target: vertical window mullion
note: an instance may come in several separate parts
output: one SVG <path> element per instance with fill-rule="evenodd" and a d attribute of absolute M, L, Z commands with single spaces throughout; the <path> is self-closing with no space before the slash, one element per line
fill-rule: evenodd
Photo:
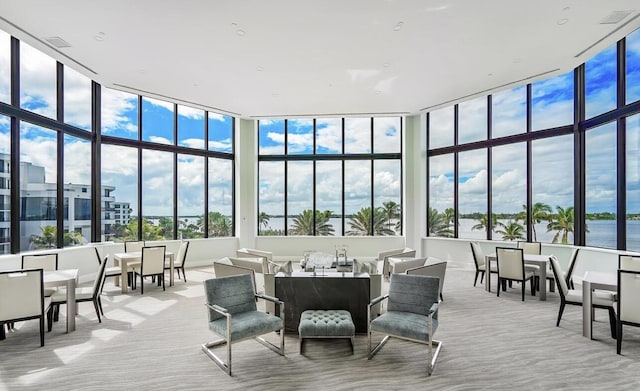
<path fill-rule="evenodd" d="M 101 164 L 101 87 L 98 83 L 92 81 L 92 101 L 91 126 L 93 134 L 92 143 L 92 148 L 91 167 L 92 171 L 91 180 L 91 203 L 92 207 L 91 222 L 91 242 L 97 242 L 102 241 L 102 204 L 101 173 L 102 171 Z"/>
<path fill-rule="evenodd" d="M 370 224 L 371 229 L 368 235 L 375 236 L 375 213 L 376 211 L 374 203 L 375 196 L 374 179 L 374 160 L 372 157 L 370 164 L 370 207 L 371 209 Z M 371 154 L 375 150 L 374 141 L 374 121 L 373 116 L 370 120 L 370 136 Z"/>
<path fill-rule="evenodd" d="M 492 237 L 493 218 L 492 207 L 493 206 L 492 199 L 492 177 L 493 173 L 492 168 L 492 148 L 488 146 L 487 151 L 487 216 L 486 239 L 491 241 Z M 492 140 L 492 95 L 487 95 L 487 139 Z"/>
<path fill-rule="evenodd" d="M 203 237 L 208 239 L 209 231 L 209 220 L 208 222 L 209 210 L 209 156 L 205 154 L 204 161 L 204 206 L 203 229 Z M 204 136 L 205 138 L 204 143 L 205 147 L 205 151 L 209 152 L 209 111 L 205 111 L 204 132 Z M 234 233 L 234 224 L 232 218 L 232 233 Z M 235 207 L 231 210 L 235 211 Z M 236 215 L 232 212 L 232 216 Z M 236 189 L 233 186 L 232 189 Z M 232 138 L 233 141 L 233 135 Z"/>
<path fill-rule="evenodd" d="M 532 211 L 533 195 L 533 188 L 532 183 L 533 173 L 532 150 L 532 143 L 530 139 L 526 141 L 526 211 L 525 215 L 526 221 L 525 221 L 527 232 L 527 240 L 530 241 L 533 235 L 533 224 L 531 212 Z M 532 99 L 532 84 L 528 83 L 526 89 L 526 132 L 527 134 L 531 133 L 532 127 L 532 110 L 533 106 Z"/>
<path fill-rule="evenodd" d="M 625 250 L 627 246 L 626 241 L 626 223 L 627 208 L 626 185 L 626 118 L 617 118 L 617 171 L 617 212 L 617 249 L 621 250 Z M 626 39 L 623 39 L 618 42 L 617 49 L 617 109 L 624 107 L 626 100 Z"/>
<path fill-rule="evenodd" d="M 56 188 L 56 205 L 57 209 L 56 220 L 57 247 L 60 248 L 64 247 L 64 132 L 58 129 L 56 133 L 57 139 L 57 147 L 56 160 L 57 170 L 56 175 L 57 179 Z M 56 62 L 56 119 L 60 122 L 64 122 L 64 69 L 62 63 Z M 73 201 L 69 198 L 68 202 Z"/>
<path fill-rule="evenodd" d="M 143 173 L 142 158 L 142 149 L 139 147 L 137 147 L 138 157 L 138 184 L 137 200 L 138 214 L 137 219 L 138 223 L 137 238 L 139 240 L 144 239 L 143 232 L 143 222 L 142 215 L 143 217 L 142 200 L 142 177 Z M 142 112 L 142 96 L 138 95 L 138 141 L 142 141 L 142 131 L 143 127 L 142 123 L 143 119 Z"/>
<path fill-rule="evenodd" d="M 10 177 L 11 181 L 10 192 L 10 205 L 11 223 L 10 228 L 11 242 L 11 253 L 20 253 L 20 230 L 21 208 L 20 181 L 20 125 L 19 121 L 15 116 L 11 116 L 10 119 L 11 154 L 10 159 L 11 164 L 10 169 Z M 11 103 L 13 107 L 20 107 L 20 42 L 15 38 L 11 36 Z"/>
<path fill-rule="evenodd" d="M 453 218 L 454 234 L 454 238 L 458 238 L 459 234 L 458 224 L 459 218 L 459 199 L 458 195 L 459 189 L 459 153 L 455 151 L 454 156 L 454 214 Z M 459 108 L 457 104 L 454 107 L 454 145 L 457 146 L 458 144 L 458 118 Z"/>
<path fill-rule="evenodd" d="M 583 124 L 585 119 L 585 65 L 583 64 L 574 70 L 574 174 L 574 245 L 584 246 L 586 241 L 585 227 L 586 207 L 586 151 L 585 132 Z"/>
<path fill-rule="evenodd" d="M 178 193 L 178 153 L 174 151 L 173 156 L 173 238 L 174 240 L 178 238 L 177 234 L 178 232 Z M 178 105 L 174 103 L 173 118 L 173 129 L 174 145 L 178 145 Z"/>

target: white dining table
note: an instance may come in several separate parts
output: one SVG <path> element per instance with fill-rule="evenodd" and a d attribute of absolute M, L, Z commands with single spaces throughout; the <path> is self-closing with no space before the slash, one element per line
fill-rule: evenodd
<path fill-rule="evenodd" d="M 66 301 L 67 315 L 67 332 L 75 331 L 75 319 L 77 312 L 75 292 L 78 276 L 78 269 L 60 269 L 62 270 L 46 271 L 43 272 L 43 279 L 44 287 L 53 287 L 66 286 L 67 302 Z"/>
<path fill-rule="evenodd" d="M 583 336 L 592 339 L 592 294 L 595 289 L 613 291 L 617 291 L 617 275 L 613 273 L 590 271 L 586 271 L 582 280 L 583 308 Z"/>
<path fill-rule="evenodd" d="M 523 254 L 525 264 L 535 265 L 539 266 L 540 272 L 540 283 L 539 300 L 546 301 L 547 279 L 547 271 L 549 263 L 549 255 L 527 254 Z M 491 290 L 490 276 L 491 276 L 490 270 L 491 262 L 497 262 L 497 255 L 495 253 L 485 255 L 486 268 L 485 285 L 485 290 L 490 292 Z M 500 289 L 499 285 L 496 289 Z"/>
<path fill-rule="evenodd" d="M 127 274 L 129 265 L 136 263 L 140 263 L 142 258 L 142 253 L 139 251 L 134 252 L 114 253 L 114 260 L 115 266 L 120 266 L 121 270 L 121 278 L 116 278 L 115 285 L 120 285 L 122 293 L 128 293 L 128 286 L 125 282 L 127 281 Z M 170 286 L 173 286 L 174 282 L 174 253 L 166 251 L 165 254 L 165 259 L 168 259 L 170 263 Z M 123 283 L 119 284 L 121 280 Z"/>

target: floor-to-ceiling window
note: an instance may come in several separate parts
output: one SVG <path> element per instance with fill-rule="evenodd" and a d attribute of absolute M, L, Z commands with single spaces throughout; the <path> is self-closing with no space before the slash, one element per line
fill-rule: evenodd
<path fill-rule="evenodd" d="M 501 240 L 526 240 L 634 250 L 640 249 L 638 218 L 638 133 L 640 62 L 640 30 L 597 54 L 573 71 L 436 110 L 428 114 L 428 204 L 427 229 L 430 236 L 453 236 L 461 238 L 481 238 Z M 487 161 L 490 161 L 491 181 L 485 179 L 488 172 Z M 625 170 L 625 182 L 620 182 L 619 170 Z M 622 76 L 618 69 L 626 69 Z"/>
<path fill-rule="evenodd" d="M 227 115 L 103 87 L 92 81 L 88 69 L 74 69 L 56 61 L 35 48 L 0 31 L 0 253 L 16 252 L 30 249 L 72 246 L 100 240 L 167 239 L 234 235 L 234 119 Z M 12 176 L 11 167 L 18 167 L 19 173 Z M 13 196 L 20 204 L 11 209 Z M 12 193 L 12 185 L 20 191 Z M 19 153 L 12 154 L 13 145 Z"/>
<path fill-rule="evenodd" d="M 337 235 L 398 235 L 402 233 L 401 159 L 402 121 L 397 117 L 379 117 L 373 118 L 332 118 L 260 120 L 259 127 L 258 230 L 260 235 L 314 235 L 318 236 Z"/>

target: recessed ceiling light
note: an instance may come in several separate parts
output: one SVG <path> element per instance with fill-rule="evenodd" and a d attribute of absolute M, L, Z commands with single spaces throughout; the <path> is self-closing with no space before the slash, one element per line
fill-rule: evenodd
<path fill-rule="evenodd" d="M 401 21 L 397 23 L 393 28 L 394 31 L 400 31 L 402 28 L 404 24 L 405 23 Z"/>
<path fill-rule="evenodd" d="M 95 40 L 100 42 L 104 41 L 104 37 L 100 35 L 98 35 L 94 36 L 94 38 Z"/>
<path fill-rule="evenodd" d="M 71 44 L 66 41 L 60 37 L 48 37 L 44 39 L 50 44 L 58 48 L 62 48 L 71 47 Z"/>
<path fill-rule="evenodd" d="M 487 77 L 488 76 L 490 77 L 494 75 L 492 73 L 488 73 Z"/>
<path fill-rule="evenodd" d="M 389 63 L 384 63 L 383 66 L 384 68 L 388 68 L 389 67 Z"/>
<path fill-rule="evenodd" d="M 381 94 L 381 91 L 380 90 L 376 90 L 375 93 L 377 94 Z"/>
<path fill-rule="evenodd" d="M 557 22 L 558 25 L 562 25 L 566 24 L 569 20 L 570 19 L 564 18 L 560 19 Z"/>
<path fill-rule="evenodd" d="M 236 34 L 239 36 L 243 36 L 245 35 L 245 31 L 241 29 L 237 29 L 239 30 L 236 30 Z"/>
<path fill-rule="evenodd" d="M 259 66 L 255 69 L 258 71 L 262 71 L 265 69 L 261 66 Z"/>

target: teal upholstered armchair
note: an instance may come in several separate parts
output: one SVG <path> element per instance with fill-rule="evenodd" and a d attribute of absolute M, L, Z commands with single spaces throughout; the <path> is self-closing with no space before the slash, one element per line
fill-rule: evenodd
<path fill-rule="evenodd" d="M 437 317 L 439 302 L 439 278 L 426 276 L 415 275 L 391 274 L 389 294 L 372 300 L 369 306 L 368 346 L 370 359 L 381 349 L 391 336 L 428 345 L 428 359 L 427 374 L 431 375 L 443 343 L 432 339 L 438 327 Z M 379 302 L 388 298 L 387 312 L 371 321 L 371 308 Z M 387 334 L 372 350 L 372 332 Z"/>
<path fill-rule="evenodd" d="M 202 345 L 202 349 L 222 370 L 231 375 L 232 364 L 231 355 L 231 344 L 237 342 L 251 338 L 255 338 L 259 342 L 278 353 L 284 356 L 284 303 L 273 297 L 255 294 L 253 282 L 249 274 L 240 275 L 211 279 L 204 281 L 206 304 L 208 311 L 208 321 L 210 330 L 223 338 Z M 256 298 L 267 300 L 279 304 L 280 317 L 265 313 L 257 310 Z M 274 331 L 280 331 L 280 343 L 279 347 L 267 341 L 259 336 Z M 226 363 L 212 352 L 211 347 L 227 344 L 227 359 Z"/>

